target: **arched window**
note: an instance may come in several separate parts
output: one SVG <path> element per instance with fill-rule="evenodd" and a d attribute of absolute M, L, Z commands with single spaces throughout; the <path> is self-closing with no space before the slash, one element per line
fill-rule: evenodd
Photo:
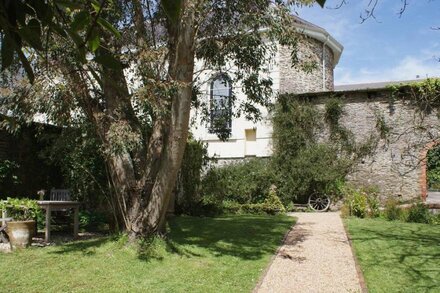
<path fill-rule="evenodd" d="M 232 90 L 231 81 L 227 75 L 221 74 L 212 80 L 210 88 L 210 117 L 211 123 L 210 127 L 212 131 L 227 129 L 231 129 L 231 123 L 232 107 L 231 100 Z"/>

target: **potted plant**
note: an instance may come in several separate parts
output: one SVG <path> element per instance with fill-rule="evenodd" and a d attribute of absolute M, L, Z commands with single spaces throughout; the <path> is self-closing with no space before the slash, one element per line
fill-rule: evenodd
<path fill-rule="evenodd" d="M 7 198 L 7 201 L 0 201 L 0 210 L 6 211 L 7 217 L 12 218 L 12 221 L 8 222 L 6 231 L 12 247 L 26 247 L 30 245 L 33 237 L 36 232 L 36 219 L 41 210 L 36 201 L 28 199 Z"/>

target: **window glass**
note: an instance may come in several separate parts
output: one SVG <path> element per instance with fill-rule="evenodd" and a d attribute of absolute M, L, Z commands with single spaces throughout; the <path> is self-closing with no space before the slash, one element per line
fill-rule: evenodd
<path fill-rule="evenodd" d="M 230 81 L 228 77 L 224 75 L 220 75 L 211 82 L 211 130 L 226 129 L 230 129 L 231 125 L 231 90 L 232 90 Z"/>

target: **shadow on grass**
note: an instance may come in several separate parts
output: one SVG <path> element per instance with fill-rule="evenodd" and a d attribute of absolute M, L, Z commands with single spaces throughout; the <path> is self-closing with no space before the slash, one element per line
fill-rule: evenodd
<path fill-rule="evenodd" d="M 171 219 L 169 223 L 170 232 L 167 244 L 169 251 L 188 257 L 195 257 L 202 256 L 204 252 L 194 248 L 202 248 L 206 251 L 215 256 L 222 256 L 226 255 L 231 256 L 238 257 L 245 260 L 252 260 L 259 259 L 264 255 L 273 253 L 280 244 L 284 234 L 292 224 L 291 220 L 285 217 L 255 216 L 233 216 L 229 217 L 207 218 L 183 217 L 176 217 Z"/>
<path fill-rule="evenodd" d="M 364 272 L 368 275 L 370 270 L 382 270 L 385 275 L 396 275 L 407 284 L 425 292 L 433 290 L 439 290 L 440 286 L 440 226 L 421 224 L 410 224 L 398 222 L 374 221 L 366 221 L 360 225 L 355 222 L 349 224 L 352 242 L 354 242 L 359 259 Z M 392 286 L 400 285 L 396 279 Z"/>
<path fill-rule="evenodd" d="M 227 216 L 215 218 L 183 217 L 174 217 L 170 219 L 168 233 L 165 238 L 155 237 L 143 241 L 138 247 L 138 258 L 145 261 L 156 260 L 162 260 L 169 254 L 175 254 L 185 257 L 204 257 L 208 255 L 212 257 L 231 256 L 240 258 L 244 260 L 254 260 L 259 259 L 268 254 L 272 254 L 280 244 L 284 235 L 292 225 L 292 219 L 285 216 L 268 216 L 243 215 L 239 216 Z M 56 247 L 57 248 L 49 253 L 59 254 L 80 253 L 85 256 L 95 255 L 98 248 L 109 242 L 119 242 L 113 237 L 101 237 L 82 241 L 69 242 Z M 118 245 L 111 249 L 117 249 Z"/>
<path fill-rule="evenodd" d="M 66 254 L 71 253 L 80 252 L 84 255 L 92 255 L 96 254 L 96 249 L 110 241 L 114 241 L 114 239 L 110 237 L 102 237 L 98 238 L 80 241 L 75 241 L 66 243 L 57 247 L 57 249 L 50 253 L 59 254 Z"/>

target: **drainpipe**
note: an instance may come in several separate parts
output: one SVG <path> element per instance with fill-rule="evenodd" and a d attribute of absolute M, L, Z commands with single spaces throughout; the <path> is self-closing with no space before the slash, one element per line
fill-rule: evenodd
<path fill-rule="evenodd" d="M 325 59 L 325 47 L 329 40 L 329 36 L 327 33 L 326 40 L 323 44 L 322 49 L 322 88 L 324 92 L 326 89 L 326 75 L 325 68 L 326 64 Z"/>

